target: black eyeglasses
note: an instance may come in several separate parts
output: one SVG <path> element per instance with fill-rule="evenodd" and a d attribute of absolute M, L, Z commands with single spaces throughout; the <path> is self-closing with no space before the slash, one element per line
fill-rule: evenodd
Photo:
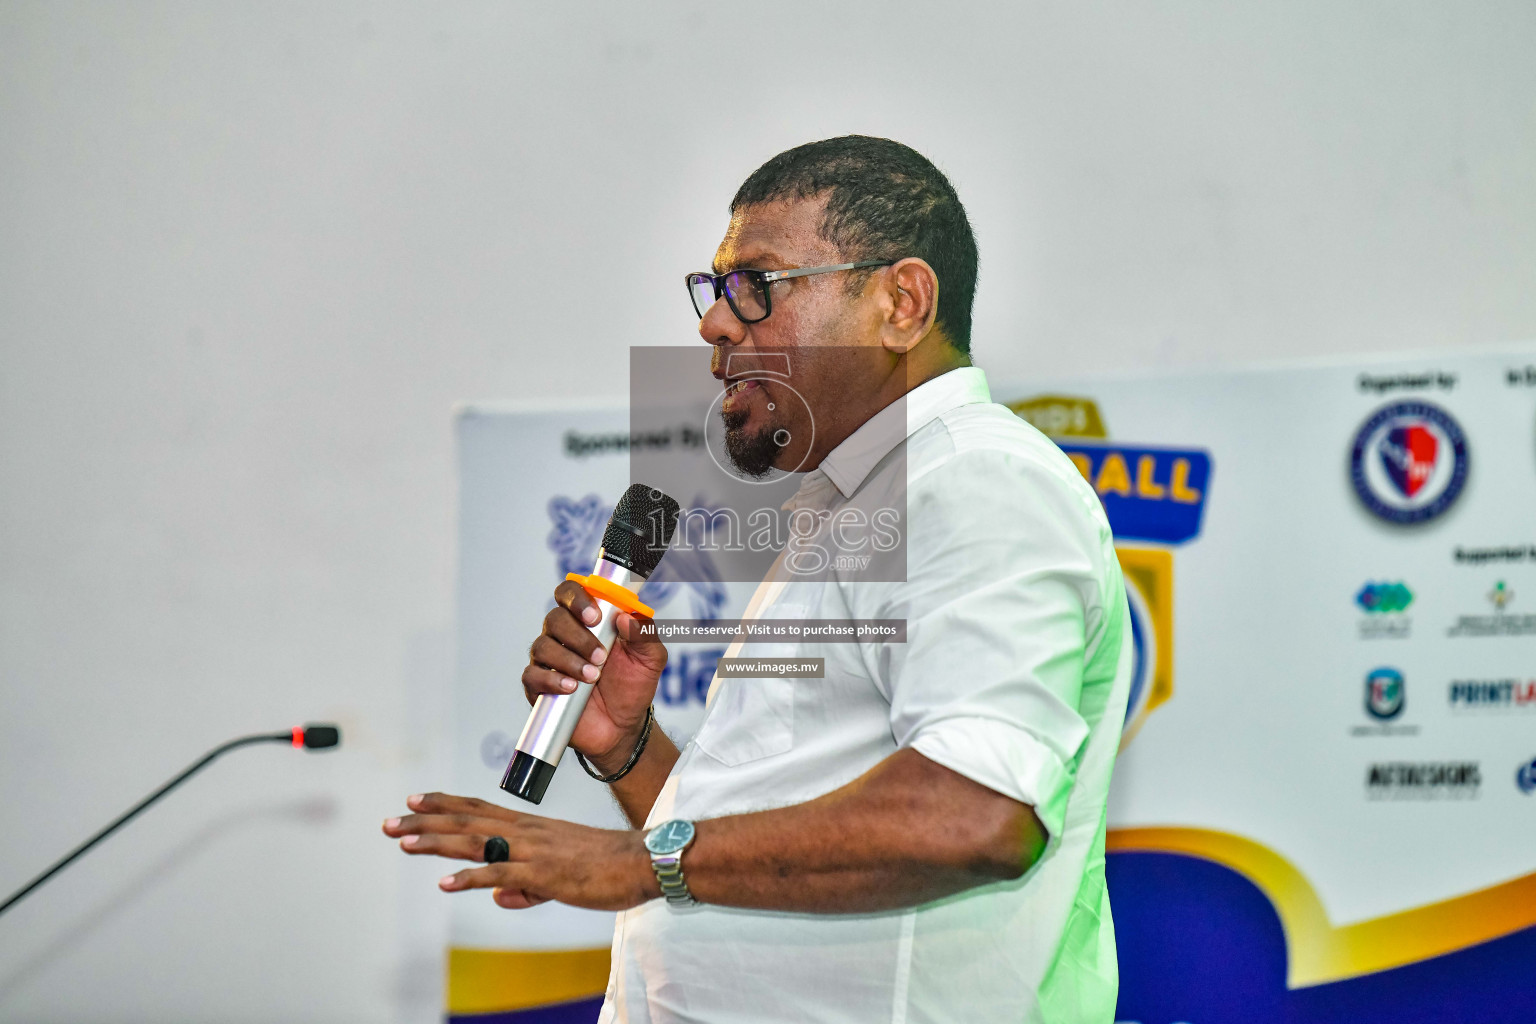
<path fill-rule="evenodd" d="M 745 324 L 757 323 L 767 318 L 772 311 L 769 285 L 776 281 L 841 271 L 894 265 L 895 260 L 857 262 L 773 271 L 744 269 L 717 276 L 706 273 L 689 273 L 685 279 L 694 308 L 701 320 L 705 313 L 723 294 L 735 316 Z"/>

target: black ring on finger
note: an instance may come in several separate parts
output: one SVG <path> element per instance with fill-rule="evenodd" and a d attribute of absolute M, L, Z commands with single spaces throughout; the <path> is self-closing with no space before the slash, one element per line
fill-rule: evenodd
<path fill-rule="evenodd" d="M 483 862 L 488 864 L 508 861 L 510 852 L 508 843 L 504 837 L 494 836 L 486 840 L 483 851 Z"/>

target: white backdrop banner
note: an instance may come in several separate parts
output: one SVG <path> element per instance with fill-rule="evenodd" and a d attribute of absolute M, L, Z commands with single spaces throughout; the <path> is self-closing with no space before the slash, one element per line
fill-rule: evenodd
<path fill-rule="evenodd" d="M 992 383 L 993 395 L 1057 440 L 1099 493 L 1114 526 L 1135 620 L 1138 671 L 1111 803 L 1108 871 L 1122 964 L 1121 1020 L 1141 1022 L 1536 1020 L 1536 646 L 1536 345 L 1483 354 L 1169 377 Z M 497 786 L 527 712 L 518 679 L 557 582 L 568 572 L 589 572 L 610 507 L 629 482 L 629 418 L 622 407 L 577 409 L 475 406 L 460 414 L 461 560 L 454 780 L 458 792 L 512 804 Z M 612 916 L 551 905 L 511 913 L 478 896 L 454 897 L 448 1007 L 455 1020 L 591 1021 L 606 978 Z M 682 743 L 694 732 L 722 644 L 674 645 L 657 702 L 659 724 Z M 642 596 L 665 618 L 737 618 L 753 584 L 667 581 L 659 577 Z M 538 812 L 597 825 L 623 824 L 606 793 L 567 756 Z"/>

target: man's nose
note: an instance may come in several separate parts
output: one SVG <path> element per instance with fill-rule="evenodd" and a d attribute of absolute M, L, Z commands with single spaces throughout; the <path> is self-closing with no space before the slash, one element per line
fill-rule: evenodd
<path fill-rule="evenodd" d="M 746 338 L 746 326 L 733 313 L 726 298 L 721 295 L 705 312 L 699 323 L 699 335 L 711 345 L 721 346 L 741 344 Z"/>

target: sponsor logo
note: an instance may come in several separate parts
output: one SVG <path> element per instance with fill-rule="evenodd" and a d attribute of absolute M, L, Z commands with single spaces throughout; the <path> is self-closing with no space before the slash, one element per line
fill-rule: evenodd
<path fill-rule="evenodd" d="M 1536 791 L 1536 757 L 1520 766 L 1516 773 L 1516 783 L 1521 792 L 1529 795 Z"/>
<path fill-rule="evenodd" d="M 1355 726 L 1350 730 L 1353 736 L 1387 736 L 1416 735 L 1419 731 L 1419 726 L 1394 723 L 1404 712 L 1406 704 L 1406 684 L 1403 674 L 1395 668 L 1380 667 L 1367 674 L 1364 681 L 1364 709 L 1374 724 Z"/>
<path fill-rule="evenodd" d="M 1401 582 L 1393 583 L 1367 583 L 1356 596 L 1356 603 L 1369 614 L 1385 614 L 1401 612 L 1407 609 L 1412 602 L 1414 596 L 1409 588 Z"/>
<path fill-rule="evenodd" d="M 1475 761 L 1440 761 L 1434 762 L 1381 762 L 1368 765 L 1365 781 L 1367 796 L 1372 799 L 1415 799 L 1424 800 L 1447 799 L 1471 799 L 1477 796 L 1481 786 L 1480 763 Z"/>
<path fill-rule="evenodd" d="M 1403 712 L 1405 705 L 1405 680 L 1401 673 L 1395 669 L 1382 667 L 1369 672 L 1365 680 L 1365 708 L 1372 717 L 1380 721 L 1394 720 Z"/>
<path fill-rule="evenodd" d="M 1512 678 L 1500 679 L 1472 679 L 1454 680 L 1447 685 L 1448 706 L 1454 711 L 1493 712 L 1516 710 L 1536 710 L 1536 679 L 1524 681 Z"/>
<path fill-rule="evenodd" d="M 1403 582 L 1367 582 L 1355 596 L 1355 602 L 1366 614 L 1359 624 L 1359 632 L 1362 639 L 1393 638 L 1406 638 L 1411 632 L 1411 619 L 1404 613 L 1414 600 L 1413 592 Z"/>
<path fill-rule="evenodd" d="M 1536 636 L 1536 614 L 1512 614 L 1507 610 L 1514 602 L 1516 595 L 1513 589 L 1503 580 L 1498 580 L 1485 596 L 1494 614 L 1461 615 L 1447 631 L 1447 635 L 1453 637 Z"/>
<path fill-rule="evenodd" d="M 1424 401 L 1402 401 L 1382 407 L 1366 420 L 1354 437 L 1350 462 L 1351 480 L 1357 497 L 1371 513 L 1388 522 L 1403 525 L 1430 521 L 1450 509 L 1464 489 L 1470 462 L 1465 436 L 1456 421 L 1440 407 Z"/>

